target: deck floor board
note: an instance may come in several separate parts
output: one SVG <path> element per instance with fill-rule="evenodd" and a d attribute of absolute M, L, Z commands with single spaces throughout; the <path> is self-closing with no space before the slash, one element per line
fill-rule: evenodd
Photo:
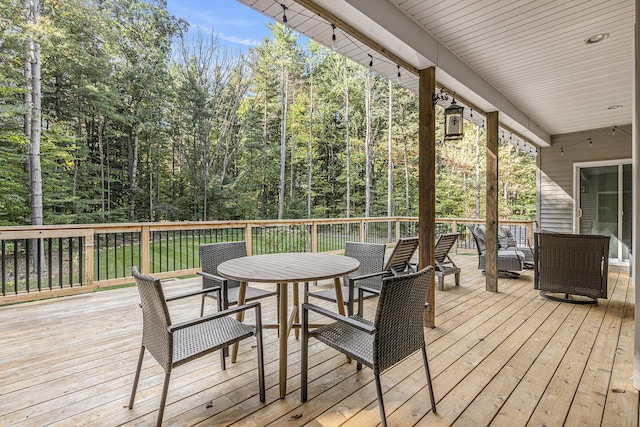
<path fill-rule="evenodd" d="M 533 271 L 528 269 L 517 279 L 499 279 L 499 293 L 488 293 L 475 256 L 460 254 L 452 256 L 462 268 L 461 287 L 453 286 L 453 278 L 447 278 L 444 291 L 436 291 L 436 327 L 425 332 L 438 412 L 431 413 L 422 357 L 419 352 L 381 375 L 388 421 L 390 426 L 519 426 L 536 425 L 559 426 L 638 426 L 639 394 L 632 386 L 634 318 L 634 290 L 628 274 L 612 271 L 609 278 L 609 298 L 594 305 L 574 305 L 544 299 L 533 288 Z M 141 318 L 135 286 L 94 293 L 0 307 L 0 426 L 20 426 L 145 426 L 155 423 L 164 372 L 147 353 L 133 410 L 127 408 L 140 342 Z M 249 340 L 240 345 L 238 362 L 221 372 L 217 353 L 173 370 L 163 424 L 169 426 L 213 425 L 218 426 L 367 426 L 380 424 L 373 374 L 367 367 L 360 372 L 344 356 L 318 342 L 310 341 L 309 402 L 300 404 L 300 345 L 292 333 L 289 339 L 289 364 L 286 399 L 278 399 L 278 337 L 274 329 L 264 330 L 267 403 L 259 403 L 254 347 Z M 201 300 L 196 297 L 171 303 L 170 308 L 174 322 L 198 315 Z M 200 288 L 199 278 L 164 281 L 167 295 Z M 276 317 L 275 297 L 262 300 L 264 323 L 272 323 Z M 367 318 L 375 313 L 375 299 L 364 302 Z M 207 301 L 207 312 L 215 310 L 215 300 Z M 331 303 L 313 301 L 332 309 Z"/>

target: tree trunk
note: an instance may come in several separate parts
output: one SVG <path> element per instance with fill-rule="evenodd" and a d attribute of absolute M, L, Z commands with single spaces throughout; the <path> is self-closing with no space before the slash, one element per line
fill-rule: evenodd
<path fill-rule="evenodd" d="M 285 185 L 286 157 L 286 136 L 287 132 L 288 96 L 288 79 L 287 72 L 283 61 L 281 78 L 282 78 L 282 107 L 281 130 L 280 170 L 280 187 L 279 196 L 278 219 L 283 219 L 284 215 L 284 201 L 286 192 Z"/>
<path fill-rule="evenodd" d="M 388 179 L 387 210 L 387 214 L 390 218 L 393 214 L 393 166 L 392 133 L 393 103 L 392 83 L 390 79 L 388 82 Z M 391 220 L 388 224 L 387 239 L 391 242 L 392 234 L 392 224 Z"/>
<path fill-rule="evenodd" d="M 313 101 L 313 76 L 311 73 L 310 88 L 310 96 L 309 119 L 309 146 L 308 148 L 309 152 L 308 175 L 308 180 L 307 215 L 309 219 L 311 218 L 312 190 L 312 183 L 313 161 L 313 110 L 314 106 Z"/>
<path fill-rule="evenodd" d="M 25 122 L 25 129 L 29 129 L 25 133 L 29 135 L 29 165 L 31 196 L 31 213 L 32 225 L 43 225 L 43 217 L 42 175 L 40 154 L 41 130 L 41 101 L 42 97 L 41 86 L 41 71 L 40 42 L 30 34 L 28 40 L 27 55 L 29 66 L 25 65 L 25 72 L 30 74 L 27 77 L 26 99 L 28 103 L 25 118 L 29 118 L 29 122 Z M 44 257 L 44 249 L 41 239 L 33 239 L 32 265 L 35 271 L 43 272 L 45 268 Z M 29 24 L 38 25 L 40 18 L 40 6 L 38 0 L 25 0 L 25 15 Z"/>
<path fill-rule="evenodd" d="M 99 114 L 97 118 L 98 124 L 97 133 L 100 167 L 101 193 L 101 219 L 103 223 L 105 219 L 106 202 L 105 185 L 105 157 L 103 141 L 104 120 Z"/>
<path fill-rule="evenodd" d="M 138 126 L 134 125 L 130 129 L 128 141 L 129 162 L 128 166 L 129 178 L 129 185 L 130 189 L 129 198 L 128 221 L 135 221 L 135 206 L 136 198 L 137 176 L 137 169 L 138 153 L 139 141 Z"/>
<path fill-rule="evenodd" d="M 351 208 L 350 210 L 351 204 L 350 198 L 351 194 L 350 175 L 350 127 L 349 104 L 349 86 L 347 70 L 347 63 L 345 57 L 344 62 L 344 78 L 345 92 L 344 97 L 345 113 L 345 120 L 346 158 L 346 218 L 350 218 Z M 347 222 L 347 235 L 350 235 L 350 224 Z"/>
<path fill-rule="evenodd" d="M 31 186 L 31 207 L 32 225 L 43 225 L 42 176 L 40 154 L 41 130 L 41 99 L 42 95 L 41 90 L 41 72 L 40 43 L 30 35 L 28 45 L 28 57 L 31 64 L 31 77 L 30 81 L 31 91 L 31 96 L 29 108 L 30 124 L 29 157 L 29 166 Z M 38 0 L 26 0 L 25 3 L 27 19 L 33 24 L 37 24 L 40 18 L 40 6 Z"/>
<path fill-rule="evenodd" d="M 479 147 L 480 131 L 480 127 L 476 125 L 475 155 L 475 211 L 476 219 L 479 219 L 481 217 L 480 208 L 480 202 L 481 204 L 480 195 L 481 184 L 480 179 L 480 154 Z"/>
<path fill-rule="evenodd" d="M 366 160 L 365 171 L 365 217 L 370 217 L 371 211 L 371 207 L 372 163 L 373 159 L 372 148 L 373 143 L 372 138 L 372 115 L 371 70 L 367 70 L 365 82 L 365 115 L 366 123 L 365 146 L 365 156 Z M 368 236 L 368 228 L 365 223 L 365 236 Z"/>

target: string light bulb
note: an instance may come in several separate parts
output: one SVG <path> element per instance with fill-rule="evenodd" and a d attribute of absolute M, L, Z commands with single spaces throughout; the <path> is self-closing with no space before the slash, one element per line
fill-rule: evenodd
<path fill-rule="evenodd" d="M 564 156 L 564 150 L 562 146 L 561 149 L 561 156 Z"/>
<path fill-rule="evenodd" d="M 618 127 L 614 125 L 612 129 L 612 136 L 615 136 L 616 132 L 616 127 Z"/>
<path fill-rule="evenodd" d="M 283 8 L 283 13 L 282 22 L 284 26 L 288 28 L 288 20 L 286 15 L 286 11 L 288 8 L 283 4 L 281 4 L 282 10 Z"/>
<path fill-rule="evenodd" d="M 401 76 L 400 65 L 397 65 L 397 80 L 396 78 L 397 83 L 401 83 Z"/>
<path fill-rule="evenodd" d="M 589 138 L 589 148 L 592 148 L 592 143 L 593 145 L 592 139 L 593 138 Z"/>
<path fill-rule="evenodd" d="M 372 68 L 373 64 L 373 56 L 370 54 L 367 55 L 370 57 L 369 68 Z"/>
<path fill-rule="evenodd" d="M 337 40 L 335 32 L 336 26 L 333 24 L 331 24 L 332 30 L 332 43 L 331 47 L 333 51 L 336 51 L 338 47 Z"/>
<path fill-rule="evenodd" d="M 470 118 L 473 118 L 473 109 L 470 109 Z"/>

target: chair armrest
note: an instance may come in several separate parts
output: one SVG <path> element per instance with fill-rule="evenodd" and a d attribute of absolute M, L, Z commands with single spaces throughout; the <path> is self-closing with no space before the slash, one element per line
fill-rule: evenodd
<path fill-rule="evenodd" d="M 187 297 L 209 293 L 213 291 L 219 291 L 220 287 L 215 286 L 217 287 L 211 287 L 198 290 L 185 293 L 177 295 L 173 295 L 165 298 L 165 301 L 169 302 L 172 301 Z"/>
<path fill-rule="evenodd" d="M 379 272 L 366 274 L 354 277 L 349 277 L 350 282 L 351 281 L 356 281 L 365 279 L 378 276 L 391 275 L 391 272 L 387 271 L 381 271 Z"/>
<path fill-rule="evenodd" d="M 367 292 L 379 295 L 380 294 L 380 290 L 366 287 L 362 286 L 364 287 L 359 287 L 359 296 L 362 297 L 364 292 Z"/>
<path fill-rule="evenodd" d="M 202 323 L 219 318 L 234 314 L 239 312 L 244 311 L 251 309 L 256 309 L 256 318 L 259 322 L 260 316 L 260 303 L 256 301 L 239 306 L 218 312 L 212 314 L 187 321 L 171 325 L 167 328 L 170 333 L 174 331 L 182 329 Z M 212 288 L 208 288 L 209 290 Z"/>
<path fill-rule="evenodd" d="M 307 303 L 303 303 L 302 306 L 303 311 L 305 310 L 312 311 L 339 322 L 344 323 L 362 331 L 367 333 L 372 334 L 376 331 L 376 328 L 370 325 L 366 324 L 345 316 L 330 311 L 315 305 Z"/>
<path fill-rule="evenodd" d="M 195 273 L 205 278 L 218 282 L 222 285 L 227 282 L 227 279 L 217 275 L 211 273 L 199 271 Z"/>

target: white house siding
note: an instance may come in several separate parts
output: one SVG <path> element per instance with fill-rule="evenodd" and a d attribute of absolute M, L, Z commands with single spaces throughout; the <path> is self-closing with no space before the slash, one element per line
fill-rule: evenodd
<path fill-rule="evenodd" d="M 552 147 L 538 149 L 537 162 L 538 166 L 537 191 L 538 195 L 537 208 L 537 215 L 538 229 L 569 233 L 573 232 L 573 163 L 625 159 L 631 159 L 632 154 L 631 135 L 631 125 L 625 125 L 616 127 L 615 135 L 612 134 L 612 127 L 551 136 Z M 589 147 L 589 137 L 593 143 Z"/>

